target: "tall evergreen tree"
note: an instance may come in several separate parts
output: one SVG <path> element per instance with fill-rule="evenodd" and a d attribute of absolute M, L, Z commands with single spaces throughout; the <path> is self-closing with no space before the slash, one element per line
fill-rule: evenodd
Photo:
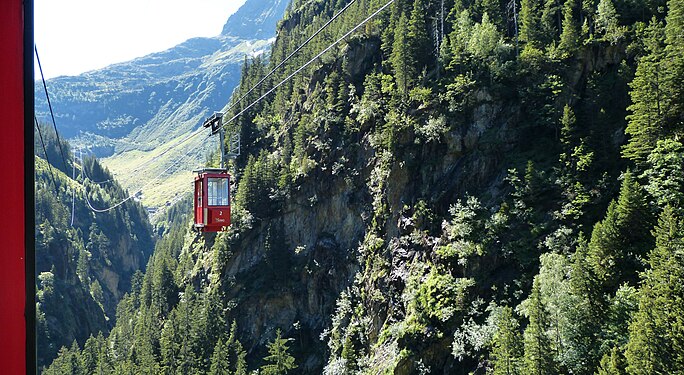
<path fill-rule="evenodd" d="M 613 347 L 610 352 L 605 354 L 601 360 L 600 364 L 597 369 L 596 375 L 627 375 L 626 368 L 626 360 L 621 350 L 617 347 Z"/>
<path fill-rule="evenodd" d="M 229 336 L 226 344 L 230 351 L 231 359 L 231 363 L 234 363 L 234 375 L 247 375 L 247 371 L 246 352 L 243 348 L 242 344 L 238 341 L 237 334 L 237 325 L 236 321 L 233 321 L 231 327 Z"/>
<path fill-rule="evenodd" d="M 219 339 L 216 344 L 211 358 L 211 364 L 209 374 L 214 375 L 228 374 L 230 369 L 229 354 L 229 349 L 222 339 Z"/>
<path fill-rule="evenodd" d="M 288 339 L 282 338 L 280 329 L 277 329 L 275 340 L 267 345 L 269 354 L 264 360 L 267 363 L 261 367 L 261 373 L 265 375 L 282 375 L 286 374 L 291 370 L 296 368 L 295 359 L 289 353 L 289 348 L 287 345 Z"/>
<path fill-rule="evenodd" d="M 563 7 L 563 14 L 562 31 L 559 46 L 559 48 L 564 55 L 568 56 L 573 54 L 578 47 L 579 39 L 579 27 L 574 14 L 576 10 L 576 0 L 566 0 L 566 1 Z"/>
<path fill-rule="evenodd" d="M 643 283 L 639 291 L 639 308 L 630 327 L 630 336 L 626 352 L 628 365 L 627 369 L 630 374 L 679 374 L 684 372 L 684 302 L 684 231 L 684 227 L 681 219 L 671 207 L 667 206 L 664 210 L 654 231 L 656 245 L 649 257 L 650 268 L 643 275 Z"/>
<path fill-rule="evenodd" d="M 626 281 L 635 282 L 637 272 L 641 269 L 640 259 L 646 252 L 651 243 L 651 237 L 647 229 L 650 225 L 650 215 L 648 206 L 641 188 L 633 178 L 630 172 L 626 172 L 623 182 L 620 197 L 609 205 L 605 218 L 594 226 L 589 247 L 588 261 L 605 292 L 614 293 L 620 284 Z"/>
<path fill-rule="evenodd" d="M 553 359 L 553 355 L 550 341 L 546 333 L 548 316 L 545 308 L 542 304 L 540 292 L 540 287 L 537 279 L 535 279 L 530 297 L 527 301 L 527 314 L 530 322 L 524 332 L 524 373 L 534 375 L 557 374 L 556 367 Z"/>
<path fill-rule="evenodd" d="M 416 65 L 414 68 L 416 73 L 422 72 L 432 59 L 432 55 L 431 44 L 427 26 L 426 17 L 428 13 L 427 0 L 414 0 L 407 30 L 408 33 L 407 38 L 410 50 Z"/>
<path fill-rule="evenodd" d="M 492 358 L 493 364 L 493 375 L 509 375 L 520 374 L 520 361 L 522 354 L 522 341 L 518 330 L 519 326 L 517 321 L 513 315 L 513 310 L 507 306 L 502 307 L 497 320 L 497 330 L 493 338 Z"/>
<path fill-rule="evenodd" d="M 611 42 L 612 44 L 616 44 L 619 39 L 622 35 L 618 22 L 617 12 L 611 0 L 601 0 L 598 5 L 595 31 L 603 36 L 604 39 Z"/>
<path fill-rule="evenodd" d="M 543 8 L 540 21 L 543 44 L 548 44 L 552 42 L 557 38 L 561 31 L 563 14 L 563 0 L 543 0 Z"/>
<path fill-rule="evenodd" d="M 415 70 L 415 63 L 411 54 L 407 35 L 408 31 L 407 27 L 408 19 L 405 13 L 402 13 L 396 26 L 392 51 L 390 59 L 395 75 L 398 90 L 403 96 L 407 96 L 409 88 L 414 78 L 418 74 Z"/>
<path fill-rule="evenodd" d="M 540 11 L 540 5 L 538 0 L 521 0 L 520 19 L 520 29 L 519 33 L 520 41 L 527 43 L 527 45 L 532 47 L 541 48 L 540 41 L 541 34 L 540 25 L 540 19 L 539 15 Z"/>
<path fill-rule="evenodd" d="M 575 305 L 567 312 L 571 328 L 567 341 L 566 360 L 568 367 L 572 369 L 574 373 L 583 374 L 591 374 L 600 358 L 600 345 L 599 334 L 604 324 L 607 308 L 601 285 L 588 261 L 589 248 L 585 239 L 580 235 L 577 248 L 572 260 L 572 267 L 570 280 L 571 284 L 571 293 L 574 297 Z"/>
<path fill-rule="evenodd" d="M 665 119 L 669 132 L 673 132 L 680 136 L 684 135 L 684 83 L 684 42 L 684 0 L 669 0 L 667 3 L 668 13 L 666 18 L 665 33 L 666 40 L 665 56 L 667 67 L 664 73 L 664 84 L 666 87 L 666 104 L 664 108 Z"/>
<path fill-rule="evenodd" d="M 647 30 L 647 37 L 645 43 L 648 54 L 640 58 L 635 76 L 630 85 L 631 89 L 630 94 L 633 103 L 627 109 L 632 113 L 627 116 L 628 124 L 625 133 L 629 135 L 628 143 L 623 147 L 623 155 L 641 165 L 664 132 L 664 122 L 663 115 L 665 94 L 663 84 L 663 70 L 661 65 L 663 58 L 663 26 L 653 18 Z"/>

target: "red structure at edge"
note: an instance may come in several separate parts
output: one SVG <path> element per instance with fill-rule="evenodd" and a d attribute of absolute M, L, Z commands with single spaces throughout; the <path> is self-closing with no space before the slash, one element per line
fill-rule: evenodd
<path fill-rule="evenodd" d="M 0 175 L 4 176 L 0 189 L 0 203 L 5 214 L 0 215 L 0 236 L 2 240 L 2 249 L 0 253 L 0 263 L 2 267 L 0 274 L 0 325 L 2 329 L 0 344 L 0 371 L 4 374 L 14 374 L 33 373 L 27 368 L 26 351 L 31 345 L 26 341 L 34 339 L 26 336 L 27 318 L 24 314 L 32 311 L 26 307 L 26 300 L 32 300 L 32 296 L 27 297 L 25 268 L 26 264 L 25 241 L 25 215 L 34 215 L 25 211 L 24 171 L 25 155 L 24 132 L 25 128 L 24 105 L 24 17 L 32 17 L 32 14 L 24 15 L 24 2 L 20 0 L 2 0 L 0 4 L 0 79 L 0 108 L 3 118 L 2 123 L 3 135 L 0 139 Z M 33 163 L 32 159 L 27 162 Z"/>

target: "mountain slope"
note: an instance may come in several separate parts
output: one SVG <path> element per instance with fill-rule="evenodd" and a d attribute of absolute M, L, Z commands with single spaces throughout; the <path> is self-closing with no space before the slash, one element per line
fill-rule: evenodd
<path fill-rule="evenodd" d="M 131 290 L 133 274 L 142 270 L 153 249 L 154 241 L 151 228 L 145 212 L 139 203 L 130 201 L 110 212 L 96 214 L 90 210 L 87 201 L 100 208 L 116 203 L 126 195 L 107 171 L 93 158 L 86 158 L 76 170 L 77 174 L 75 179 L 70 178 L 73 161 L 67 160 L 69 166 L 48 164 L 41 147 L 37 145 L 36 150 L 41 150 L 36 156 L 36 229 L 37 315 L 38 366 L 47 365 L 54 359 L 62 346 L 70 347 L 74 341 L 83 345 L 89 336 L 109 332 L 116 322 L 116 308 L 123 295 Z M 56 135 L 45 126 L 41 132 L 46 140 L 49 160 L 59 160 Z M 65 142 L 62 146 L 68 153 L 69 147 Z M 102 184 L 97 184 L 92 181 L 106 181 Z"/>
<path fill-rule="evenodd" d="M 76 148 L 82 148 L 100 157 L 110 157 L 103 161 L 119 179 L 125 188 L 134 191 L 145 185 L 158 176 L 153 188 L 144 195 L 143 202 L 148 206 L 159 207 L 185 192 L 192 168 L 204 162 L 205 153 L 216 145 L 198 137 L 178 147 L 174 141 L 198 128 L 207 116 L 223 107 L 230 97 L 239 80 L 241 66 L 245 57 L 261 54 L 266 50 L 274 33 L 276 20 L 282 16 L 287 2 L 282 0 L 261 1 L 249 0 L 228 21 L 221 35 L 211 38 L 194 38 L 168 50 L 73 77 L 59 77 L 47 81 L 58 125 L 63 135 L 72 141 Z M 48 118 L 47 103 L 43 95 L 36 95 L 36 110 L 39 118 Z M 172 146 L 176 147 L 161 158 L 154 151 Z M 169 173 L 161 173 L 181 159 L 183 160 Z M 36 93 L 42 92 L 42 87 L 36 83 Z M 182 157 L 191 151 L 187 158 Z"/>
<path fill-rule="evenodd" d="M 132 296 L 125 306 L 138 306 L 100 353 L 115 353 L 133 345 L 146 348 L 143 355 L 128 355 L 123 364 L 102 361 L 114 371 L 154 368 L 164 372 L 214 372 L 227 362 L 234 365 L 229 372 L 332 374 L 641 374 L 682 372 L 684 251 L 684 157 L 681 84 L 684 79 L 683 1 L 653 2 L 521 2 L 521 25 L 511 24 L 506 14 L 509 3 L 423 0 L 395 1 L 391 8 L 229 126 L 242 133 L 243 153 L 232 167 L 239 180 L 232 204 L 233 224 L 226 233 L 197 235 L 177 217 L 164 245 L 159 245 L 145 275 L 151 292 Z M 246 63 L 239 91 L 243 93 L 343 5 L 341 1 L 295 1 L 280 26 L 268 63 L 258 58 Z M 276 83 L 386 2 L 369 0 L 358 2 L 269 83 Z M 62 358 L 83 356 L 75 349 Z"/>

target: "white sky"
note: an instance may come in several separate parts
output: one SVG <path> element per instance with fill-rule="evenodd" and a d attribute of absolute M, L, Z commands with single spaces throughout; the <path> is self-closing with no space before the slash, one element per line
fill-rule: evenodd
<path fill-rule="evenodd" d="M 219 35 L 229 16 L 243 4 L 246 0 L 34 0 L 34 37 L 46 78 L 64 75 L 74 75 L 170 48 L 190 38 L 202 36 L 207 37 Z M 40 78 L 40 72 L 35 64 L 36 77 Z"/>

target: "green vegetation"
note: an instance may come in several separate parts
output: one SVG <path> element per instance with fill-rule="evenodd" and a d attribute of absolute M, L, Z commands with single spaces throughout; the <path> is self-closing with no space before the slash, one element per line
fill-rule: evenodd
<path fill-rule="evenodd" d="M 116 210 L 97 215 L 88 208 L 88 201 L 97 208 L 104 208 L 117 203 L 129 195 L 113 180 L 111 174 L 92 157 L 86 157 L 75 170 L 76 176 L 73 180 L 73 160 L 67 160 L 66 167 L 58 150 L 56 135 L 50 127 L 41 125 L 41 132 L 46 143 L 47 157 L 54 165 L 47 164 L 41 144 L 36 145 L 36 169 L 35 182 L 36 224 L 35 233 L 37 285 L 37 334 L 39 367 L 49 364 L 58 354 L 62 357 L 74 354 L 79 345 L 84 345 L 91 334 L 103 342 L 102 333 L 107 333 L 114 326 L 118 302 L 122 294 L 130 289 L 134 274 L 143 267 L 153 248 L 152 229 L 147 219 L 147 214 L 139 203 L 130 200 Z M 64 366 L 71 366 L 73 361 L 65 359 Z M 68 143 L 61 146 L 70 155 Z"/>
<path fill-rule="evenodd" d="M 597 374 L 681 373 L 684 369 L 683 311 L 684 180 L 682 174 L 684 124 L 683 1 L 555 1 L 523 0 L 519 3 L 458 0 L 397 0 L 388 10 L 228 126 L 242 135 L 242 153 L 231 167 L 239 179 L 232 212 L 234 225 L 224 234 L 200 236 L 188 231 L 188 219 L 175 218 L 158 244 L 141 281 L 119 304 L 117 323 L 95 365 L 115 371 L 201 373 L 229 368 L 228 372 L 360 374 L 392 373 Z M 294 1 L 281 24 L 269 60 L 259 56 L 245 63 L 236 99 L 345 4 L 341 1 Z M 247 100 L 253 100 L 383 4 L 382 0 L 360 0 Z M 90 352 L 65 349 L 52 366 L 66 366 Z"/>

